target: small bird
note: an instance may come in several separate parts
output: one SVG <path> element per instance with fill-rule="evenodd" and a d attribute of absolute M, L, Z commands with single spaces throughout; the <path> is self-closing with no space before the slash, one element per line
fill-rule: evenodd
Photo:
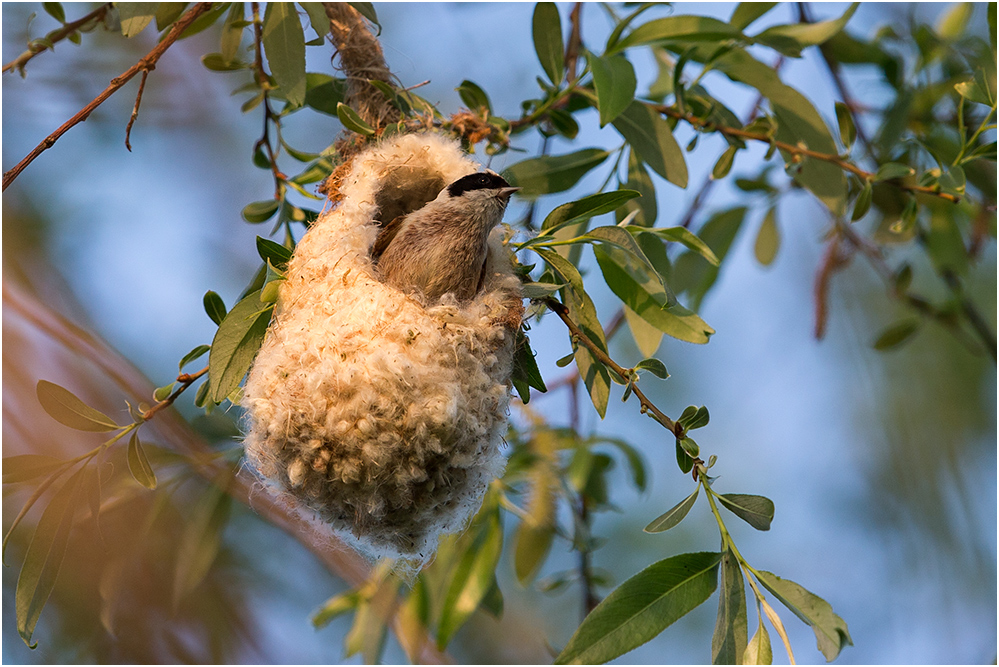
<path fill-rule="evenodd" d="M 482 286 L 489 233 L 501 220 L 511 195 L 521 188 L 513 187 L 497 173 L 487 170 L 462 177 L 444 188 L 434 200 L 413 212 L 396 218 L 383 227 L 376 239 L 372 252 L 383 282 L 409 293 L 420 292 L 430 304 L 450 292 L 459 302 L 472 299 Z"/>

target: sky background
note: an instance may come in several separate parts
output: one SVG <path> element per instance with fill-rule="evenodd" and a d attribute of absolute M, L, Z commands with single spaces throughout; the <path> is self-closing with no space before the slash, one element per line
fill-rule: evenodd
<path fill-rule="evenodd" d="M 829 218 L 811 196 L 797 191 L 782 197 L 778 214 L 782 243 L 775 263 L 764 268 L 753 258 L 753 241 L 765 209 L 754 206 L 700 315 L 718 332 L 705 347 L 664 339 L 658 354 L 672 375 L 665 383 L 649 378 L 643 387 L 667 414 L 678 415 L 687 404 L 708 405 L 712 421 L 697 437 L 703 453 L 718 455 L 716 490 L 725 493 L 762 493 L 777 504 L 773 527 L 762 534 L 735 520 L 727 522 L 741 551 L 755 567 L 792 579 L 829 601 L 849 625 L 855 646 L 842 651 L 839 663 L 982 663 L 996 660 L 996 374 L 989 360 L 973 358 L 944 332 L 928 325 L 908 346 L 885 355 L 870 348 L 879 331 L 901 316 L 871 269 L 858 261 L 833 281 L 829 330 L 821 343 L 813 337 L 813 279 Z M 260 112 L 239 113 L 244 97 L 230 95 L 250 74 L 209 72 L 199 62 L 200 55 L 217 49 L 217 29 L 172 47 L 149 78 L 128 153 L 123 135 L 137 84 L 133 81 L 28 168 L 3 196 L 4 236 L 33 239 L 79 305 L 70 315 L 99 333 L 159 385 L 171 380 L 181 355 L 213 337 L 215 327 L 201 309 L 202 294 L 213 288 L 231 306 L 260 263 L 253 240 L 270 228 L 241 221 L 241 207 L 271 195 L 272 177 L 249 162 L 262 123 Z M 399 4 L 377 5 L 388 66 L 406 86 L 431 79 L 419 92 L 447 114 L 461 107 L 455 87 L 466 77 L 487 90 L 497 114 L 515 118 L 542 73 L 531 42 L 532 4 Z M 649 489 L 640 496 L 616 469 L 613 500 L 623 511 L 599 516 L 594 532 L 609 539 L 594 559 L 620 582 L 655 560 L 684 552 L 717 549 L 717 528 L 702 499 L 682 525 L 666 534 L 646 535 L 640 528 L 691 492 L 692 482 L 676 470 L 672 440 L 631 402 L 622 405 L 616 385 L 605 420 L 582 404 L 583 430 L 626 438 L 643 452 L 653 476 Z M 267 660 L 290 663 L 339 662 L 345 619 L 317 633 L 307 615 L 341 587 L 301 548 L 244 512 L 236 514 L 226 540 L 256 560 L 267 581 L 252 590 L 252 610 Z M 3 165 L 6 170 L 150 48 L 156 36 L 148 30 L 121 48 L 120 36 L 87 34 L 82 48 L 66 43 L 30 62 L 27 77 L 3 76 Z M 506 558 L 499 579 L 507 601 L 505 620 L 474 618 L 451 649 L 459 661 L 545 661 L 544 641 L 562 647 L 577 623 L 578 592 L 574 587 L 553 598 L 519 588 Z M 712 600 L 621 661 L 641 663 L 708 663 L 717 600 Z M 724 146 L 708 136 L 687 156 L 691 186 L 685 191 L 656 179 L 661 226 L 676 225 Z M 780 77 L 806 94 L 827 119 L 833 118 L 833 86 L 816 53 L 785 63 Z M 288 118 L 285 138 L 298 150 L 320 152 L 340 131 L 336 119 L 308 110 Z M 864 37 L 914 11 L 931 20 L 945 6 L 867 3 L 853 17 L 847 30 Z M 550 316 L 530 332 L 541 370 L 550 381 L 566 373 L 553 363 L 571 350 L 562 323 Z M 13 629 L 11 567 L 4 570 L 3 662 L 52 661 L 53 654 L 27 651 Z M 3 62 L 21 53 L 30 6 L 3 3 Z M 994 323 L 996 253 L 992 242 L 972 275 L 981 288 L 974 297 Z M 704 86 L 744 117 L 756 97 L 753 92 L 710 74 Z M 789 613 L 782 614 L 800 663 L 821 661 L 812 632 Z M 886 97 L 874 72 L 854 69 L 846 80 L 854 96 L 876 106 Z M 595 111 L 585 113 L 576 147 L 617 147 L 619 136 L 599 129 Z M 597 48 L 613 25 L 599 5 L 584 9 L 584 39 Z M 587 250 L 588 285 L 604 322 L 617 310 Z M 747 202 L 730 178 L 715 188 L 702 215 Z M 556 424 L 566 423 L 567 395 L 556 391 L 531 402 Z M 569 194 L 540 198 L 540 212 L 598 187 L 607 171 L 597 169 Z M 680 3 L 673 11 L 729 18 L 733 3 Z M 626 330 L 615 337 L 611 355 L 627 365 L 641 358 Z M 542 575 L 571 567 L 575 556 L 558 541 Z M 738 157 L 732 174 L 755 173 L 764 151 L 756 148 Z M 634 54 L 640 94 L 656 76 L 652 61 Z M 308 71 L 330 72 L 329 48 L 309 48 Z M 795 21 L 791 6 L 781 6 L 753 27 Z M 839 16 L 848 5 L 833 3 L 812 7 L 819 19 Z M 511 151 L 489 165 L 498 171 L 524 157 Z M 39 9 L 32 36 L 55 27 Z M 541 144 L 536 134 L 517 140 L 532 153 Z M 404 659 L 392 641 L 385 661 Z M 7 221 L 30 214 L 32 229 Z M 506 215 L 515 221 L 525 210 L 519 202 Z M 681 146 L 693 135 L 685 127 L 677 132 Z M 36 636 L 44 641 L 47 627 L 44 614 Z M 974 19 L 984 25 L 984 6 L 977 7 Z M 774 661 L 788 661 L 778 642 Z M 550 152 L 564 152 L 567 145 L 554 141 Z M 570 6 L 559 4 L 564 23 Z"/>

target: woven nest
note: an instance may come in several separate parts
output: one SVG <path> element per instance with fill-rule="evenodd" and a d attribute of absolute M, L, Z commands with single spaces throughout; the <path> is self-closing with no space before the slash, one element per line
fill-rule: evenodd
<path fill-rule="evenodd" d="M 505 428 L 515 336 L 523 312 L 519 280 L 513 273 L 510 255 L 496 229 L 491 239 L 483 288 L 472 301 L 459 304 L 447 294 L 438 303 L 426 304 L 380 282 L 369 254 L 380 224 L 432 201 L 447 184 L 479 169 L 454 142 L 432 133 L 396 136 L 359 153 L 340 184 L 340 205 L 318 219 L 297 245 L 281 289 L 276 313 L 246 383 L 242 404 L 247 410 L 249 431 L 244 442 L 249 462 L 278 494 L 288 494 L 338 531 L 351 533 L 370 555 L 389 555 L 426 560 L 433 554 L 439 534 L 461 530 L 479 506 L 487 485 L 503 471 L 504 461 L 498 450 Z"/>

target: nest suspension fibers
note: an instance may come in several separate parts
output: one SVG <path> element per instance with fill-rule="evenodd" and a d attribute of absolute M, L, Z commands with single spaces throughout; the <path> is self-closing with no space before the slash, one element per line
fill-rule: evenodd
<path fill-rule="evenodd" d="M 288 493 L 335 529 L 351 532 L 370 553 L 426 559 L 435 551 L 438 534 L 460 530 L 478 507 L 489 482 L 502 472 L 504 461 L 498 449 L 504 431 L 515 338 L 522 313 L 519 281 L 496 229 L 491 237 L 482 288 L 471 301 L 459 303 L 448 295 L 429 305 L 379 281 L 370 254 L 380 223 L 415 210 L 435 198 L 446 185 L 479 169 L 452 141 L 432 133 L 396 136 L 358 154 L 339 186 L 341 204 L 317 220 L 296 248 L 280 291 L 277 311 L 246 383 L 243 402 L 250 422 L 245 444 L 249 462 L 280 493 Z"/>

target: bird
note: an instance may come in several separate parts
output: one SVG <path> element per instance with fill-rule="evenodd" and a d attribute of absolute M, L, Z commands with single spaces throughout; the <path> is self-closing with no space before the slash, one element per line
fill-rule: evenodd
<path fill-rule="evenodd" d="M 511 186 L 502 176 L 490 170 L 463 176 L 442 189 L 436 198 L 413 212 L 397 217 L 383 227 L 376 238 L 372 251 L 382 282 L 407 293 L 420 293 L 429 305 L 451 292 L 459 303 L 472 299 L 482 287 L 489 234 L 501 221 L 511 195 L 521 188 Z"/>

